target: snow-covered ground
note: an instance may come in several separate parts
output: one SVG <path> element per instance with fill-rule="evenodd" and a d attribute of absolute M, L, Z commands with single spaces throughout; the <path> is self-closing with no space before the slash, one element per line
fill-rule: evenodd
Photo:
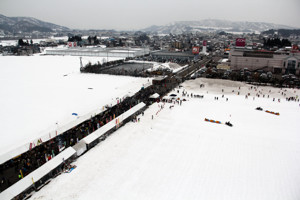
<path fill-rule="evenodd" d="M 118 97 L 123 97 L 129 93 L 133 94 L 139 90 L 144 84 L 148 82 L 148 79 L 117 76 L 89 74 L 84 74 L 80 73 L 80 64 L 79 57 L 65 56 L 30 56 L 26 57 L 6 56 L 0 56 L 0 90 L 1 94 L 0 103 L 1 107 L 0 118 L 0 128 L 1 132 L 0 149 L 1 155 L 46 134 L 78 118 L 71 113 L 77 113 L 79 117 L 91 112 L 113 102 Z M 89 57 L 84 57 L 83 61 L 89 60 Z M 95 60 L 95 58 L 90 59 Z"/>
<path fill-rule="evenodd" d="M 287 91 L 276 88 L 260 87 L 255 90 L 242 83 L 220 80 L 197 79 L 183 83 L 178 94 L 176 89 L 172 92 L 180 97 L 187 99 L 181 104 L 155 103 L 146 110 L 144 116 L 140 116 L 140 122 L 136 123 L 131 122 L 122 127 L 111 136 L 78 159 L 75 163 L 78 167 L 70 173 L 61 175 L 53 180 L 41 190 L 33 195 L 31 199 L 130 199 L 152 199 L 159 200 L 174 199 L 253 200 L 268 200 L 273 199 L 296 200 L 300 199 L 300 135 L 299 131 L 300 111 L 299 102 L 287 102 L 283 96 L 299 96 L 299 90 L 287 89 Z M 279 116 L 256 110 L 258 106 L 270 111 L 279 112 Z M 191 98 L 190 93 L 204 95 L 204 99 L 196 98 Z M 205 118 L 222 121 L 222 124 L 206 122 Z M 233 128 L 223 124 L 227 121 L 231 121 Z M 187 92 L 189 96 L 181 97 L 183 90 Z M 244 97 L 250 92 L 249 98 Z M 200 83 L 205 86 L 200 88 Z"/>
<path fill-rule="evenodd" d="M 18 44 L 18 40 L 1 40 L 0 43 L 1 46 L 14 46 Z"/>

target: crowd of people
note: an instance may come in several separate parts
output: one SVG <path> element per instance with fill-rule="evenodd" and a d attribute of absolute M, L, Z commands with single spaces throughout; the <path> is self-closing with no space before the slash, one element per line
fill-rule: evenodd
<path fill-rule="evenodd" d="M 141 88 L 134 96 L 125 98 L 126 99 L 120 99 L 120 102 L 114 106 L 106 106 L 107 109 L 101 113 L 80 124 L 50 140 L 46 142 L 40 144 L 36 146 L 30 150 L 0 165 L 0 170 L 1 184 L 0 188 L 1 192 L 29 174 L 50 160 L 57 155 L 62 151 L 68 147 L 73 146 L 77 143 L 83 138 L 100 128 L 107 123 L 139 103 L 142 102 L 146 103 L 146 105 L 150 105 L 153 100 L 148 97 L 154 93 L 158 93 L 161 95 L 165 94 L 175 87 L 176 83 L 168 83 L 170 84 L 152 85 L 146 88 Z"/>
<path fill-rule="evenodd" d="M 153 103 L 153 99 L 148 98 L 152 94 L 157 93 L 161 96 L 163 96 L 169 92 L 179 84 L 178 80 L 175 80 L 171 78 L 165 82 L 152 85 L 146 88 L 142 87 L 134 96 L 120 99 L 119 103 L 113 106 L 106 106 L 106 110 L 99 114 L 91 117 L 90 119 L 83 122 L 46 142 L 41 142 L 28 151 L 11 159 L 0 165 L 0 176 L 1 180 L 0 189 L 0 193 L 46 163 L 65 149 L 78 143 L 82 139 L 103 126 L 115 118 L 139 103 L 144 102 L 147 106 Z M 67 165 L 64 161 L 63 166 L 59 166 L 44 177 L 38 183 L 34 183 L 34 187 L 45 184 L 44 183 L 48 180 L 60 174 Z M 24 192 L 16 198 L 24 199 Z M 128 120 L 132 120 L 135 116 L 133 116 Z M 110 132 L 104 135 L 112 133 Z"/>

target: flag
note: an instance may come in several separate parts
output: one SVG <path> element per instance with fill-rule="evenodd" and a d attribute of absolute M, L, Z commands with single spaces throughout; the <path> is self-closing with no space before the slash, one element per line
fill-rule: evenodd
<path fill-rule="evenodd" d="M 42 143 L 41 139 L 38 139 L 37 141 L 37 145 L 41 144 Z"/>

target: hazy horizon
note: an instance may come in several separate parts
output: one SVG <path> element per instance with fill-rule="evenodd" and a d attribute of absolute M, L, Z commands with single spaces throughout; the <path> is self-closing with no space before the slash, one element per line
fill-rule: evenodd
<path fill-rule="evenodd" d="M 139 30 L 154 25 L 165 25 L 179 21 L 199 21 L 205 19 L 212 19 L 234 21 L 263 22 L 289 26 L 296 28 L 300 28 L 300 12 L 298 11 L 300 4 L 300 0 L 280 0 L 275 2 L 271 0 L 246 0 L 242 1 L 234 0 L 227 0 L 226 2 L 221 0 L 213 0 L 202 2 L 195 0 L 179 1 L 181 0 L 145 0 L 144 2 L 136 0 L 125 0 L 105 1 L 87 0 L 83 2 L 78 0 L 67 1 L 51 0 L 53 1 L 15 0 L 1 0 L 0 7 L 0 13 L 8 17 L 32 17 L 47 22 L 67 27 L 73 29 L 103 29 L 128 30 Z"/>

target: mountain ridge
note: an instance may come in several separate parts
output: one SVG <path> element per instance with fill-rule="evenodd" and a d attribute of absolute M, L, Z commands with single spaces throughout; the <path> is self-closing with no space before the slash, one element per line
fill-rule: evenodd
<path fill-rule="evenodd" d="M 265 31 L 271 29 L 296 29 L 293 27 L 271 23 L 263 22 L 258 22 L 238 21 L 234 21 L 214 19 L 202 19 L 204 20 L 190 21 L 179 21 L 170 23 L 166 25 L 158 26 L 153 25 L 142 30 L 146 32 L 154 33 L 154 32 L 158 33 L 167 34 L 171 33 L 174 34 L 180 34 L 186 32 L 194 32 L 215 31 L 236 32 L 243 33 L 260 32 Z"/>
<path fill-rule="evenodd" d="M 10 33 L 23 32 L 31 32 L 35 31 L 42 32 L 52 32 L 67 31 L 71 30 L 69 28 L 51 23 L 43 21 L 40 20 L 32 17 L 8 17 L 1 14 L 0 15 L 0 29 L 4 32 Z"/>
<path fill-rule="evenodd" d="M 178 21 L 169 23 L 165 25 L 157 26 L 159 25 L 153 25 L 143 29 L 137 30 L 149 33 L 168 34 L 180 34 L 184 33 L 207 32 L 217 32 L 221 31 L 239 33 L 258 33 L 263 32 L 268 30 L 285 29 L 297 29 L 297 28 L 284 25 L 280 25 L 272 23 L 260 22 L 237 21 L 233 21 L 216 19 L 202 19 L 204 20 L 182 21 Z M 71 31 L 73 30 L 63 26 L 57 25 L 53 23 L 47 22 L 31 17 L 8 17 L 0 14 L 0 33 L 8 34 L 15 33 L 31 33 L 35 31 L 40 32 L 56 32 Z M 73 29 L 78 30 L 80 29 Z"/>

